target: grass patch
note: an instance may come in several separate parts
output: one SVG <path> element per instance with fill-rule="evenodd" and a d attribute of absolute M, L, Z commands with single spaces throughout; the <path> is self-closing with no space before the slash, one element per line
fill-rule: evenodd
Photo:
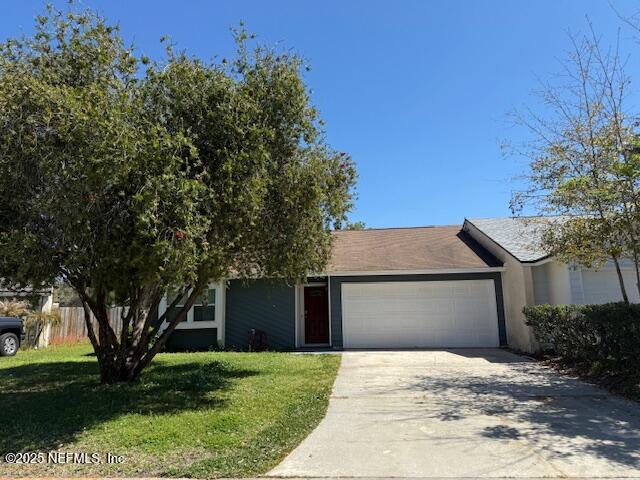
<path fill-rule="evenodd" d="M 99 385 L 96 361 L 87 344 L 20 351 L 16 357 L 0 359 L 0 459 L 10 452 L 51 452 L 98 453 L 103 460 L 108 453 L 125 457 L 122 464 L 81 464 L 77 463 L 21 465 L 8 464 L 0 460 L 0 475 L 148 475 L 208 478 L 258 475 L 271 469 L 314 428 L 324 415 L 340 359 L 338 355 L 296 355 L 284 353 L 250 353 L 216 352 L 160 354 L 136 383 L 110 386 Z"/>

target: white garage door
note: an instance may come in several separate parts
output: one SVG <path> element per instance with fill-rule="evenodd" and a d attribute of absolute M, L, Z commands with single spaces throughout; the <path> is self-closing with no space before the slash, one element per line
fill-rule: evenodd
<path fill-rule="evenodd" d="M 466 280 L 462 281 L 355 283 L 342 283 L 343 342 L 345 348 L 409 348 L 418 347 L 435 348 L 458 347 L 495 347 L 499 345 L 497 313 L 494 285 L 493 280 Z"/>

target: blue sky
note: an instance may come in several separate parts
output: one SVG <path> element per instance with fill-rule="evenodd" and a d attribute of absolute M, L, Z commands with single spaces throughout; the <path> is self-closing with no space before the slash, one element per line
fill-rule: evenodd
<path fill-rule="evenodd" d="M 157 59 L 163 54 L 158 38 L 167 33 L 178 46 L 203 58 L 230 56 L 234 47 L 228 28 L 242 20 L 261 42 L 293 49 L 311 62 L 312 70 L 305 74 L 314 102 L 325 120 L 328 144 L 339 150 L 349 152 L 358 164 L 358 199 L 351 218 L 364 221 L 369 227 L 405 226 L 460 223 L 465 217 L 507 216 L 510 193 L 517 184 L 514 179 L 525 168 L 521 160 L 503 156 L 499 145 L 504 141 L 521 141 L 527 134 L 511 124 L 505 114 L 524 105 L 537 106 L 531 92 L 539 85 L 538 78 L 547 79 L 560 70 L 559 62 L 570 47 L 567 31 L 585 32 L 587 15 L 606 44 L 615 40 L 619 28 L 622 54 L 630 55 L 628 74 L 636 75 L 640 50 L 639 36 L 623 24 L 605 0 L 430 0 L 375 0 L 169 1 L 84 0 L 84 5 L 93 7 L 120 25 L 124 36 L 146 54 Z M 34 16 L 43 10 L 45 1 L 14 0 L 3 2 L 0 29 L 0 38 L 31 32 Z M 626 16 L 640 10 L 640 0 L 613 0 L 617 10 Z"/>

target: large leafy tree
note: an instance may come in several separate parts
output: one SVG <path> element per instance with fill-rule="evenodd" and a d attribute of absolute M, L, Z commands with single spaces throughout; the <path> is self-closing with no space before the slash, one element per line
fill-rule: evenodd
<path fill-rule="evenodd" d="M 600 268 L 606 261 L 612 261 L 617 273 L 623 300 L 628 303 L 628 295 L 621 269 L 622 259 L 631 259 L 635 266 L 637 286 L 640 291 L 640 243 L 639 158 L 636 147 L 635 118 L 625 109 L 626 93 L 630 81 L 616 50 L 603 51 L 597 37 L 593 34 L 574 41 L 574 49 L 564 64 L 564 72 L 558 84 L 544 84 L 539 94 L 544 106 L 542 113 L 529 112 L 516 118 L 533 133 L 533 140 L 523 152 L 530 158 L 525 187 L 512 196 L 512 209 L 518 213 L 525 207 L 532 207 L 542 214 L 561 216 L 549 222 L 543 236 L 543 246 L 552 254 L 563 260 L 582 266 Z"/>
<path fill-rule="evenodd" d="M 237 30 L 238 53 L 234 61 L 206 62 L 168 48 L 166 60 L 159 64 L 134 56 L 134 49 L 122 41 L 117 28 L 90 11 L 59 12 L 51 8 L 38 19 L 34 36 L 8 40 L 0 48 L 0 277 L 15 284 L 40 284 L 62 279 L 76 291 L 82 302 L 90 338 L 98 359 L 103 383 L 132 380 L 147 366 L 209 282 L 231 274 L 295 279 L 323 269 L 330 254 L 332 226 L 344 223 L 351 201 L 356 172 L 349 156 L 332 151 L 324 142 L 317 111 L 311 106 L 298 57 L 261 47 L 249 50 L 246 32 Z M 153 318 L 160 300 L 169 288 L 180 292 L 172 306 L 182 305 L 163 331 L 160 326 L 167 317 Z M 108 309 L 113 302 L 124 306 L 122 334 L 117 335 L 109 324 Z M 89 320 L 94 314 L 97 328 Z"/>

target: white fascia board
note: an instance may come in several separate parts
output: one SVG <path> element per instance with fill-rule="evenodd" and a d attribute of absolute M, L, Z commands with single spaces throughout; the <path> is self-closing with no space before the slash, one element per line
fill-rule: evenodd
<path fill-rule="evenodd" d="M 540 266 L 553 261 L 555 259 L 552 257 L 546 257 L 542 259 L 534 262 L 521 262 L 523 265 L 528 266 Z"/>
<path fill-rule="evenodd" d="M 403 275 L 441 274 L 474 273 L 488 273 L 505 271 L 505 267 L 486 267 L 484 268 L 469 268 L 447 269 L 427 269 L 405 270 L 391 270 L 369 271 L 339 271 L 326 273 L 329 276 L 380 276 Z"/>

